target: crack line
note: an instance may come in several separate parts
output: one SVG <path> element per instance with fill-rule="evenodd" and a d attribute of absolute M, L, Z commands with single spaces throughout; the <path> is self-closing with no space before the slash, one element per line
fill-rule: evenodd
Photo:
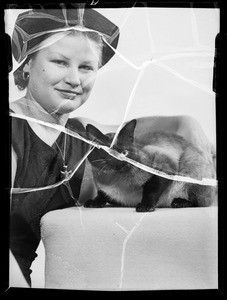
<path fill-rule="evenodd" d="M 115 224 L 119 226 L 126 234 L 127 234 L 131 233 L 121 225 L 119 223 L 115 222 Z"/>
<path fill-rule="evenodd" d="M 125 239 L 123 243 L 121 259 L 121 263 L 120 276 L 119 288 L 121 291 L 122 287 L 124 272 L 125 258 L 125 254 L 127 243 L 133 233 L 140 225 L 143 219 L 148 212 L 146 213 L 144 213 L 137 223 L 135 225 L 128 234 Z M 118 225 L 120 224 L 115 223 Z"/>

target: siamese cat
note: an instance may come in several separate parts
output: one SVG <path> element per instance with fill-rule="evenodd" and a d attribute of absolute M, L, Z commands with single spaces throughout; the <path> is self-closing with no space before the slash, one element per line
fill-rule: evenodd
<path fill-rule="evenodd" d="M 156 207 L 170 207 L 174 208 L 189 207 L 200 207 L 210 206 L 215 198 L 215 187 L 177 181 L 164 178 L 145 171 L 123 160 L 119 160 L 112 156 L 102 149 L 94 148 L 88 158 L 91 164 L 93 175 L 98 191 L 97 195 L 93 200 L 89 200 L 83 205 L 86 207 L 103 207 L 108 203 L 118 206 L 136 207 L 136 212 L 143 212 L 154 211 Z M 121 130 L 113 147 L 113 149 L 133 160 L 171 175 L 178 175 L 187 176 L 195 179 L 210 178 L 215 178 L 215 171 L 211 160 L 208 161 L 207 157 L 191 143 L 182 137 L 172 133 L 158 132 L 146 133 L 134 138 L 134 132 L 136 125 L 135 119 L 126 124 Z M 101 145 L 110 146 L 114 133 L 105 134 L 89 123 L 86 128 L 87 135 L 89 139 Z"/>

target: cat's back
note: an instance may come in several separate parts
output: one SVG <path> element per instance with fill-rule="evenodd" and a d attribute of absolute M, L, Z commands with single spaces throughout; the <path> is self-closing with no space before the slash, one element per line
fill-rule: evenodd
<path fill-rule="evenodd" d="M 148 144 L 157 145 L 162 145 L 169 144 L 183 148 L 187 147 L 191 144 L 182 137 L 174 133 L 170 133 L 162 131 L 157 131 L 153 132 L 147 132 L 138 136 L 135 136 L 135 141 L 139 144 L 144 145 Z"/>
<path fill-rule="evenodd" d="M 168 133 L 160 131 L 155 131 L 157 132 L 148 132 L 139 136 L 135 137 L 135 144 L 137 149 L 146 153 L 150 156 L 157 154 L 170 158 L 173 162 L 178 163 L 183 152 L 184 152 L 186 148 L 194 148 L 191 144 L 191 143 L 187 141 L 182 137 L 173 133 Z"/>
<path fill-rule="evenodd" d="M 135 137 L 135 142 L 138 146 L 139 147 L 143 148 L 149 146 L 157 147 L 160 148 L 165 149 L 163 148 L 169 149 L 173 149 L 173 150 L 182 152 L 185 148 L 193 146 L 191 144 L 182 137 L 176 134 L 172 133 L 168 133 L 160 131 L 156 131 L 158 132 L 148 132 L 137 137 Z"/>

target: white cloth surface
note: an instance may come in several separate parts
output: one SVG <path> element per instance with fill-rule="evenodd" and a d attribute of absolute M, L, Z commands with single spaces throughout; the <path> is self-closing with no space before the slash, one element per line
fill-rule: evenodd
<path fill-rule="evenodd" d="M 46 253 L 45 270 L 45 288 L 88 290 L 161 290 L 184 289 L 216 289 L 218 285 L 217 230 L 217 206 L 207 208 L 157 209 L 151 213 L 137 213 L 134 208 L 121 208 L 109 207 L 94 209 L 90 208 L 74 207 L 50 212 L 43 216 L 41 223 L 42 240 L 44 244 Z"/>

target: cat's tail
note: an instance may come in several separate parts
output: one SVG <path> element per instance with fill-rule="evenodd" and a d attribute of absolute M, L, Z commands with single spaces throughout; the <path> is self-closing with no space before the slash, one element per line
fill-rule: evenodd
<path fill-rule="evenodd" d="M 207 207 L 213 205 L 214 205 L 217 203 L 217 199 L 216 188 L 213 186 L 209 186 L 194 184 L 190 184 L 190 185 L 188 188 L 188 193 L 189 201 L 193 203 L 195 205 L 193 206 L 203 207 Z"/>
<path fill-rule="evenodd" d="M 157 207 L 170 207 L 172 206 L 172 202 L 176 199 L 180 199 L 185 200 L 190 202 L 192 207 L 206 207 L 217 204 L 217 200 L 216 189 L 214 186 L 206 186 L 193 183 L 185 182 L 173 181 L 171 185 L 164 191 L 159 200 Z"/>
<path fill-rule="evenodd" d="M 214 166 L 212 160 L 211 155 L 208 157 L 199 151 L 197 153 L 192 149 L 188 148 L 182 155 L 180 160 L 179 169 L 179 176 L 181 172 L 181 174 L 195 179 L 201 180 L 204 178 L 215 178 L 215 173 Z M 209 206 L 216 202 L 216 197 L 217 197 L 216 193 L 217 189 L 215 186 L 211 186 L 199 184 L 191 183 L 189 182 L 185 184 L 184 189 L 187 193 L 188 201 L 192 202 L 194 206 L 204 207 Z"/>

